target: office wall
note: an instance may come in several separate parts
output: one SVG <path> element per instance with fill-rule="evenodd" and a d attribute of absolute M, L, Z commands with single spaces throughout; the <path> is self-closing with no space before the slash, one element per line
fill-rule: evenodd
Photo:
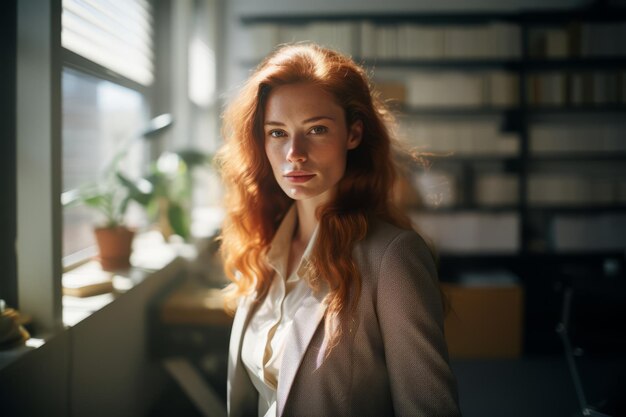
<path fill-rule="evenodd" d="M 72 328 L 72 366 L 70 376 L 71 401 L 71 416 L 109 417 L 107 416 L 130 417 L 143 416 L 162 394 L 167 378 L 159 362 L 149 356 L 148 311 L 151 301 L 185 273 L 185 261 L 177 259 L 165 268 L 151 275 L 139 284 L 107 306 Z"/>
<path fill-rule="evenodd" d="M 53 417 L 69 417 L 69 403 L 70 337 L 69 332 L 64 332 L 55 336 L 40 348 L 26 354 L 19 359 L 0 371 L 0 415 L 8 417 L 36 417 L 40 416 Z"/>
<path fill-rule="evenodd" d="M 164 269 L 152 275 L 105 307 L 74 326 L 56 335 L 39 348 L 26 354 L 0 371 L 0 414 L 4 417 L 82 417 L 138 417 L 146 414 L 162 394 L 168 378 L 159 362 L 150 358 L 147 322 L 148 306 L 158 293 L 180 277 L 184 270 L 184 261 L 177 260 Z"/>

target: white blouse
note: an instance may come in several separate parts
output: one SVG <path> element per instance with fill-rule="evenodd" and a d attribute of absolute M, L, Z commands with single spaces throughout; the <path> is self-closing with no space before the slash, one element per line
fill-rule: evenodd
<path fill-rule="evenodd" d="M 294 203 L 281 223 L 273 239 L 267 255 L 268 264 L 276 271 L 267 295 L 255 312 L 244 332 L 241 356 L 244 365 L 252 382 L 259 394 L 258 415 L 263 417 L 276 416 L 276 391 L 285 345 L 295 314 L 302 302 L 312 291 L 306 279 L 300 279 L 304 274 L 304 268 L 312 250 L 317 234 L 316 228 L 305 250 L 298 266 L 290 276 L 286 277 L 290 247 L 297 220 L 297 214 Z"/>

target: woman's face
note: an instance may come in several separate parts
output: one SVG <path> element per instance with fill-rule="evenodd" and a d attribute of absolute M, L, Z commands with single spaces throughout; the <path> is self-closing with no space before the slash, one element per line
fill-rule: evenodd
<path fill-rule="evenodd" d="M 264 126 L 265 150 L 277 182 L 285 193 L 293 199 L 301 201 L 311 201 L 316 207 L 329 199 L 336 185 L 344 175 L 346 164 L 347 151 L 358 146 L 362 135 L 362 124 L 359 120 L 350 127 L 346 126 L 344 110 L 335 101 L 331 95 L 315 85 L 307 83 L 282 85 L 271 91 L 266 103 Z"/>

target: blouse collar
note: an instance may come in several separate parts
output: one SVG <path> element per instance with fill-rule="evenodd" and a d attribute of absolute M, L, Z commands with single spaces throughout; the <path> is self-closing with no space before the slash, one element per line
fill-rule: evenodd
<path fill-rule="evenodd" d="M 304 251 L 298 267 L 290 277 L 285 277 L 287 268 L 292 239 L 298 219 L 297 214 L 296 205 L 292 204 L 278 228 L 270 245 L 266 258 L 268 263 L 279 275 L 284 280 L 288 282 L 296 281 L 302 277 L 307 275 L 307 267 L 317 236 L 319 224 L 317 224 Z"/>

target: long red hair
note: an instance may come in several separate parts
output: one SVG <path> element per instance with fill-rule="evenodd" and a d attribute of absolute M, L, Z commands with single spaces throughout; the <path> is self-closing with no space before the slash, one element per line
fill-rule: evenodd
<path fill-rule="evenodd" d="M 395 121 L 371 88 L 366 72 L 350 58 L 331 50 L 312 44 L 293 44 L 280 47 L 259 65 L 224 112 L 222 132 L 225 142 L 217 157 L 226 189 L 226 216 L 223 226 L 221 251 L 226 274 L 233 281 L 231 299 L 256 290 L 258 299 L 264 298 L 269 288 L 274 271 L 266 263 L 265 256 L 276 230 L 293 201 L 277 185 L 265 152 L 263 128 L 265 105 L 270 91 L 278 86 L 302 82 L 313 83 L 331 94 L 344 110 L 348 127 L 359 120 L 364 124 L 361 143 L 347 154 L 346 170 L 333 199 L 316 210 L 319 223 L 317 239 L 309 264 L 316 278 L 310 284 L 315 290 L 322 281 L 328 285 L 326 320 L 330 348 L 337 342 L 341 333 L 341 321 L 356 305 L 361 283 L 359 271 L 352 257 L 353 244 L 365 237 L 371 220 L 378 218 L 406 229 L 412 228 L 408 217 L 393 205 L 391 194 L 396 176 L 396 167 L 392 153 Z"/>

